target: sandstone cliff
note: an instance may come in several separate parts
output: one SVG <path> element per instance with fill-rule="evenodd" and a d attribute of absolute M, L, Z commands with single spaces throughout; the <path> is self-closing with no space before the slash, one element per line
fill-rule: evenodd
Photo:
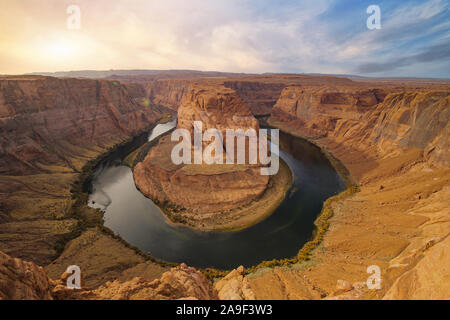
<path fill-rule="evenodd" d="M 256 298 L 254 293 L 250 285 L 249 279 L 244 276 L 244 268 L 245 267 L 241 266 L 234 270 L 233 270 L 227 275 L 215 283 L 214 287 L 220 300 L 255 300 Z"/>
<path fill-rule="evenodd" d="M 146 128 L 160 116 L 161 111 L 139 105 L 138 101 L 144 94 L 143 89 L 133 88 L 133 92 L 140 96 L 132 96 L 124 85 L 110 81 L 79 79 L 63 79 L 40 77 L 26 77 L 21 79 L 9 78 L 0 80 L 0 159 L 0 174 L 19 175 L 46 171 L 49 166 L 60 165 L 80 169 L 70 158 L 83 158 L 82 152 L 78 152 L 77 147 L 104 145 L 136 135 Z"/>
<path fill-rule="evenodd" d="M 377 153 L 381 156 L 385 156 L 411 148 L 423 151 L 426 158 L 435 165 L 447 167 L 450 156 L 448 145 L 449 137 L 450 91 L 410 91 L 403 89 L 393 88 L 390 93 L 386 88 L 381 89 L 377 88 L 362 90 L 353 87 L 321 88 L 306 88 L 297 86 L 285 88 L 272 113 L 272 121 L 280 121 L 293 128 L 301 135 L 314 139 L 326 137 L 336 142 L 348 144 L 356 142 L 360 145 L 354 149 L 359 149 L 376 144 L 378 148 Z"/>
<path fill-rule="evenodd" d="M 94 289 L 87 288 L 82 285 L 82 289 L 69 289 L 66 284 L 68 275 L 63 272 L 61 279 L 53 280 L 48 277 L 43 268 L 38 266 L 33 263 L 14 258 L 0 252 L 0 300 L 71 300 L 75 299 L 82 300 L 157 300 L 190 299 L 208 300 L 216 298 L 216 292 L 205 276 L 196 270 L 183 264 L 166 272 L 158 279 L 150 281 L 140 277 L 136 277 L 127 281 L 120 281 L 116 280 Z"/>
<path fill-rule="evenodd" d="M 51 281 L 47 276 L 43 268 L 36 265 L 30 262 L 26 262 L 16 258 L 13 258 L 1 252 L 0 253 L 0 299 L 4 300 L 5 299 L 17 300 L 26 299 L 52 299 L 51 290 Z"/>
<path fill-rule="evenodd" d="M 110 77 L 110 79 L 123 81 L 127 86 L 136 85 L 145 88 L 145 97 L 153 104 L 158 104 L 176 110 L 180 106 L 185 94 L 188 94 L 190 88 L 197 85 L 206 85 L 223 86 L 234 90 L 246 104 L 254 116 L 268 115 L 280 96 L 282 89 L 290 85 L 321 86 L 325 84 L 336 85 L 354 85 L 355 83 L 348 79 L 325 76 L 275 75 L 277 76 L 234 76 L 229 78 L 219 77 L 207 77 L 203 74 L 179 74 L 178 77 L 174 75 L 148 76 Z"/>
<path fill-rule="evenodd" d="M 242 99 L 238 96 L 234 90 L 228 89 L 221 86 L 215 86 L 197 85 L 186 94 L 181 105 L 178 110 L 178 121 L 177 128 L 188 130 L 193 138 L 194 134 L 194 122 L 198 121 L 202 122 L 202 133 L 209 129 L 217 129 L 222 133 L 224 147 L 226 148 L 226 130 L 237 130 L 242 129 L 244 132 L 250 129 L 255 130 L 257 134 L 259 129 L 259 124 L 250 111 Z"/>
<path fill-rule="evenodd" d="M 353 180 L 359 184 L 361 191 L 348 198 L 340 200 L 333 204 L 334 215 L 321 247 L 313 252 L 311 260 L 288 268 L 274 268 L 263 274 L 256 274 L 248 279 L 257 298 L 308 299 L 319 297 L 334 299 L 448 299 L 448 267 L 450 263 L 450 255 L 445 250 L 448 241 L 450 222 L 450 214 L 448 207 L 450 176 L 448 145 L 449 95 L 448 87 L 360 87 L 309 88 L 296 86 L 285 88 L 273 111 L 270 123 L 294 134 L 307 137 L 343 162 L 348 169 Z M 381 290 L 369 290 L 365 284 L 369 276 L 366 270 L 371 264 L 381 268 Z"/>
<path fill-rule="evenodd" d="M 254 115 L 266 115 L 270 114 L 273 107 L 280 96 L 282 90 L 286 85 L 283 83 L 276 83 L 253 81 L 225 81 L 223 85 L 236 91 L 240 97 L 244 100 L 248 107 Z"/>
<path fill-rule="evenodd" d="M 299 129 L 306 136 L 316 138 L 326 136 L 333 133 L 337 125 L 340 120 L 346 120 L 356 122 L 360 121 L 363 115 L 384 99 L 385 94 L 383 91 L 375 89 L 367 90 L 362 90 L 352 87 L 338 88 L 291 86 L 284 89 L 272 112 L 272 118 L 287 121 L 292 125 Z"/>
<path fill-rule="evenodd" d="M 141 83 L 144 88 L 145 88 L 148 99 L 154 104 L 158 104 L 176 110 L 178 109 L 184 96 L 191 86 L 194 80 L 156 80 L 154 81 Z"/>
<path fill-rule="evenodd" d="M 136 165 L 134 172 L 135 183 L 142 193 L 167 207 L 174 209 L 172 218 L 177 222 L 183 222 L 190 221 L 190 225 L 202 228 L 211 227 L 206 220 L 226 226 L 231 221 L 231 217 L 226 218 L 224 213 L 231 210 L 250 203 L 262 195 L 267 188 L 269 177 L 260 175 L 260 165 L 233 165 L 203 164 L 175 165 L 171 159 L 172 148 L 179 142 L 171 142 L 168 136 L 159 141 L 158 145 L 151 149 L 144 161 Z M 193 130 L 194 121 L 201 121 L 203 125 L 202 131 L 215 128 L 219 130 L 224 138 L 226 129 L 254 129 L 257 133 L 259 128 L 258 123 L 244 103 L 234 91 L 220 86 L 207 86 L 201 85 L 192 89 L 186 94 L 178 111 L 178 128 L 189 130 L 193 139 Z M 226 147 L 225 139 L 219 145 Z M 210 143 L 203 142 L 205 147 Z"/>
<path fill-rule="evenodd" d="M 279 97 L 282 89 L 285 87 L 285 84 L 276 82 L 275 83 L 259 81 L 231 80 L 223 81 L 215 79 L 206 79 L 159 79 L 151 81 L 139 81 L 139 79 L 128 79 L 130 85 L 136 83 L 145 88 L 146 92 L 146 96 L 152 104 L 158 104 L 176 110 L 180 106 L 185 94 L 189 93 L 190 88 L 197 85 L 209 85 L 213 84 L 219 86 L 224 86 L 234 90 L 246 104 L 250 110 L 254 115 L 268 115 Z"/>
<path fill-rule="evenodd" d="M 145 88 L 137 84 L 124 85 L 114 81 L 29 76 L 13 77 L 0 77 L 0 250 L 15 256 L 36 262 L 42 265 L 50 263 L 64 239 L 70 238 L 79 227 L 79 223 L 72 215 L 71 187 L 76 182 L 78 174 L 87 162 L 106 152 L 110 148 L 143 132 L 156 123 L 168 111 L 141 103 L 146 94 Z M 88 219 L 98 219 L 98 214 L 89 211 Z"/>

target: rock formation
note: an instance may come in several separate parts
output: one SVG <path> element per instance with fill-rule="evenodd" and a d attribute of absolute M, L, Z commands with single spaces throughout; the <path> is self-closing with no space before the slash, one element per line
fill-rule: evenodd
<path fill-rule="evenodd" d="M 52 297 L 50 292 L 52 283 L 48 278 L 43 268 L 37 266 L 33 263 L 23 261 L 19 259 L 11 257 L 1 252 L 0 253 L 0 299 L 22 300 L 39 299 L 51 299 Z"/>
<path fill-rule="evenodd" d="M 236 269 L 232 271 L 227 275 L 214 284 L 214 287 L 217 292 L 219 300 L 256 300 L 255 295 L 251 288 L 248 278 L 244 276 L 244 268 L 245 267 L 241 266 Z"/>
<path fill-rule="evenodd" d="M 337 142 L 349 143 L 353 139 L 358 139 L 359 147 L 377 144 L 377 154 L 383 156 L 409 149 L 422 150 L 426 158 L 435 165 L 448 168 L 450 155 L 449 150 L 449 136 L 450 100 L 449 91 L 442 91 L 394 89 L 388 94 L 386 90 L 377 88 L 363 90 L 353 87 L 336 88 L 330 89 L 326 87 L 315 88 L 306 88 L 298 86 L 285 88 L 272 113 L 272 120 L 284 122 L 288 126 L 295 129 L 301 135 L 315 139 L 326 137 Z"/>
<path fill-rule="evenodd" d="M 345 120 L 358 122 L 363 114 L 372 108 L 385 98 L 385 93 L 380 89 L 372 89 L 362 90 L 357 87 L 345 87 L 341 88 L 317 87 L 290 86 L 284 89 L 272 112 L 272 118 L 287 122 L 299 129 L 303 135 L 314 138 L 325 136 L 329 133 L 334 131 L 340 120 Z"/>
<path fill-rule="evenodd" d="M 143 84 L 143 85 L 147 92 L 147 95 L 151 101 L 155 104 L 159 104 L 170 108 L 176 111 L 178 108 L 184 96 L 189 89 L 192 84 L 192 80 L 157 80 L 159 81 L 147 82 Z"/>
<path fill-rule="evenodd" d="M 99 299 L 118 300 L 164 300 L 185 299 L 206 300 L 213 299 L 217 296 L 212 286 L 205 276 L 195 269 L 182 264 L 181 265 L 166 272 L 160 278 L 150 282 L 140 278 L 135 278 L 129 281 L 122 283 L 118 281 L 110 282 L 99 288 L 93 291 L 94 296 Z"/>
<path fill-rule="evenodd" d="M 43 268 L 38 266 L 31 262 L 26 262 L 0 252 L 0 300 L 71 300 L 75 299 L 82 300 L 157 300 L 190 299 L 208 300 L 216 298 L 216 293 L 211 284 L 203 274 L 196 270 L 183 264 L 164 273 L 161 278 L 150 281 L 137 277 L 123 282 L 116 280 L 94 289 L 90 289 L 83 286 L 79 289 L 69 289 L 66 284 L 67 274 L 63 273 L 60 279 L 54 281 L 48 277 Z"/>
<path fill-rule="evenodd" d="M 239 96 L 244 100 L 253 115 L 267 115 L 271 113 L 272 108 L 275 104 L 280 96 L 282 90 L 286 85 L 283 83 L 275 83 L 259 81 L 225 81 L 223 85 L 236 91 Z"/>
<path fill-rule="evenodd" d="M 147 130 L 170 111 L 141 103 L 145 95 L 145 89 L 137 84 L 124 85 L 115 81 L 66 78 L 62 79 L 37 76 L 7 76 L 0 79 L 0 250 L 12 255 L 42 264 L 50 263 L 56 253 L 55 249 L 62 240 L 71 236 L 77 227 L 77 221 L 71 215 L 72 200 L 70 191 L 84 165 L 117 144 L 129 139 Z M 95 218 L 95 213 L 90 212 L 89 217 Z"/>
<path fill-rule="evenodd" d="M 142 88 L 132 90 L 140 96 L 131 96 L 126 86 L 110 81 L 79 79 L 61 79 L 45 77 L 26 77 L 18 79 L 12 78 L 0 79 L 0 154 L 0 174 L 19 175 L 46 171 L 50 165 L 66 165 L 72 168 L 80 168 L 71 158 L 83 158 L 83 153 L 77 148 L 87 145 L 107 145 L 136 135 L 146 129 L 160 117 L 161 112 L 150 107 L 142 107 L 138 102 L 144 92 Z"/>
<path fill-rule="evenodd" d="M 228 129 L 234 130 L 241 129 L 245 131 L 251 129 L 258 131 L 259 127 L 258 121 L 254 117 L 242 99 L 238 96 L 234 90 L 228 89 L 221 86 L 206 86 L 204 85 L 195 87 L 188 92 L 178 110 L 178 123 L 177 127 L 191 131 L 193 137 L 193 129 L 194 121 L 201 121 L 203 124 L 203 130 L 212 129 L 218 129 L 222 134 L 225 138 L 225 130 Z"/>
<path fill-rule="evenodd" d="M 260 174 L 261 166 L 248 164 L 241 165 L 201 164 L 187 164 L 175 165 L 171 159 L 172 148 L 179 142 L 171 142 L 169 135 L 159 141 L 158 145 L 150 150 L 144 161 L 136 165 L 134 172 L 134 177 L 136 185 L 142 193 L 166 207 L 173 208 L 172 219 L 176 222 L 183 222 L 190 221 L 190 225 L 200 227 L 207 223 L 204 219 L 215 220 L 214 224 L 225 225 L 228 220 L 223 214 L 238 207 L 246 205 L 259 198 L 265 191 L 268 185 L 269 177 Z M 259 128 L 258 123 L 244 103 L 233 90 L 222 87 L 201 85 L 191 89 L 185 96 L 181 105 L 178 110 L 178 128 L 189 130 L 193 139 L 193 129 L 194 121 L 201 121 L 203 125 L 203 133 L 208 129 L 218 129 L 224 137 L 226 129 L 241 130 L 254 129 L 257 133 Z M 226 147 L 226 138 L 219 145 Z M 210 143 L 203 142 L 205 147 Z M 249 152 L 248 144 L 245 153 Z"/>
<path fill-rule="evenodd" d="M 398 299 L 448 299 L 450 290 L 450 258 L 447 256 L 450 248 L 450 237 L 429 239 L 422 251 L 415 252 L 417 264 L 397 278 L 386 294 L 383 298 L 387 300 Z M 390 267 L 391 271 L 405 266 L 393 264 Z"/>
<path fill-rule="evenodd" d="M 308 299 L 315 288 L 331 299 L 449 299 L 446 275 L 450 262 L 450 256 L 443 251 L 448 238 L 449 217 L 448 186 L 450 182 L 448 138 L 448 124 L 450 107 L 448 86 L 415 87 L 363 86 L 365 102 L 361 104 L 361 89 L 356 85 L 340 88 L 320 88 L 290 87 L 285 89 L 273 110 L 270 123 L 294 134 L 307 137 L 342 161 L 349 170 L 352 178 L 359 184 L 361 191 L 348 199 L 342 199 L 333 205 L 334 216 L 330 221 L 331 227 L 325 238 L 322 249 L 315 251 L 313 260 L 322 262 L 310 268 L 300 266 L 287 270 L 276 269 L 259 277 L 253 277 L 250 282 L 257 298 L 268 297 L 260 284 L 274 281 L 274 287 L 286 288 L 280 291 L 280 296 L 287 298 L 299 295 Z M 377 265 L 381 268 L 382 289 L 370 290 L 358 284 L 365 282 L 369 275 L 365 269 L 371 265 Z M 336 292 L 336 282 L 340 278 L 352 284 L 353 289 L 343 293 Z M 328 276 L 322 276 L 326 269 Z"/>

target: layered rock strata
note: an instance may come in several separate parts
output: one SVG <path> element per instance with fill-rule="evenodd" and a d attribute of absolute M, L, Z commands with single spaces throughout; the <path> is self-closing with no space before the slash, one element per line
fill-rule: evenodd
<path fill-rule="evenodd" d="M 178 142 L 171 142 L 169 136 L 161 139 L 156 147 L 152 148 L 144 160 L 134 168 L 134 177 L 136 185 L 142 193 L 171 210 L 172 220 L 200 228 L 225 227 L 232 217 L 225 217 L 238 207 L 246 206 L 259 199 L 265 192 L 268 187 L 269 176 L 261 175 L 261 165 L 257 164 L 224 164 L 206 164 L 203 160 L 201 164 L 185 164 L 175 165 L 171 159 L 171 151 Z M 259 127 L 258 122 L 253 116 L 245 104 L 233 90 L 218 86 L 197 86 L 187 93 L 178 111 L 178 128 L 187 130 L 194 137 L 194 121 L 201 121 L 203 133 L 209 129 L 217 129 L 222 133 L 223 139 L 219 144 L 225 148 L 224 153 L 225 159 L 227 141 L 225 133 L 227 129 L 235 130 L 240 129 L 244 131 L 252 128 L 257 134 Z M 245 153 L 250 152 L 250 147 L 247 142 Z M 203 141 L 205 148 L 210 142 Z"/>
<path fill-rule="evenodd" d="M 449 167 L 449 123 L 450 113 L 449 106 L 450 102 L 449 91 L 411 90 L 403 90 L 393 89 L 390 93 L 384 89 L 372 89 L 360 90 L 353 88 L 310 88 L 298 86 L 285 88 L 273 110 L 271 120 L 275 122 L 280 121 L 300 134 L 313 139 L 324 138 L 348 145 L 356 140 L 359 145 L 354 145 L 355 150 L 377 144 L 377 155 L 384 156 L 391 154 L 397 154 L 403 150 L 414 149 L 423 151 L 423 156 L 433 164 L 443 167 Z"/>
<path fill-rule="evenodd" d="M 7 76 L 0 79 L 0 251 L 41 264 L 50 263 L 62 246 L 63 240 L 72 237 L 79 228 L 78 222 L 72 214 L 74 202 L 71 193 L 71 189 L 84 165 L 116 145 L 148 130 L 169 111 L 165 109 L 142 103 L 146 93 L 145 88 L 137 84 L 126 85 L 113 81 L 33 76 Z M 80 207 L 89 221 L 99 219 L 96 213 Z"/>
<path fill-rule="evenodd" d="M 280 96 L 282 90 L 286 85 L 283 83 L 276 83 L 253 81 L 225 81 L 223 85 L 234 90 L 238 93 L 240 97 L 244 100 L 248 107 L 255 116 L 269 115 L 273 107 Z"/>
<path fill-rule="evenodd" d="M 96 288 L 88 288 L 82 285 L 81 289 L 68 289 L 67 284 L 68 274 L 63 273 L 60 279 L 56 280 L 49 278 L 43 268 L 33 263 L 14 258 L 0 252 L 0 300 L 102 300 L 172 300 L 176 299 L 201 300 L 215 299 L 217 295 L 215 290 L 207 278 L 198 271 L 183 264 L 164 273 L 159 279 L 149 280 L 138 276 L 125 281 L 114 280 Z"/>
<path fill-rule="evenodd" d="M 256 299 L 449 299 L 448 276 L 449 257 L 448 245 L 450 184 L 449 153 L 448 81 L 444 80 L 435 85 L 429 80 L 390 80 L 372 84 L 373 80 L 353 81 L 346 79 L 289 75 L 250 76 L 246 81 L 288 84 L 272 113 L 271 123 L 293 134 L 307 137 L 342 161 L 361 188 L 361 192 L 333 204 L 334 217 L 322 243 L 305 262 L 287 267 L 265 268 L 245 277 L 238 269 L 217 287 L 222 297 L 243 297 L 249 288 Z M 99 80 L 63 79 L 40 77 L 1 77 L 0 109 L 2 128 L 0 195 L 0 249 L 10 255 L 46 265 L 54 259 L 56 243 L 71 235 L 78 221 L 70 215 L 70 185 L 76 180 L 77 172 L 85 163 L 136 132 L 147 123 L 138 120 L 152 104 L 147 85 Z M 102 297 L 128 298 L 136 297 L 181 298 L 189 295 L 157 294 L 147 286 L 169 269 L 148 261 L 116 239 L 99 231 L 88 230 L 67 245 L 62 255 L 45 269 L 55 280 L 71 264 L 81 263 L 86 285 L 97 288 L 109 281 L 111 290 Z M 0 255 L 0 296 L 5 299 L 44 299 L 64 297 L 67 293 L 61 281 L 57 296 L 52 291 L 52 281 L 45 278 L 43 270 L 35 265 Z M 369 275 L 366 268 L 377 264 L 381 269 L 382 289 L 370 290 L 364 285 Z M 161 104 L 173 103 L 173 108 L 178 108 L 180 98 L 189 90 L 176 85 L 165 102 L 165 86 L 160 84 Z M 254 96 L 265 100 L 268 96 L 251 92 L 249 88 L 236 88 L 243 100 L 250 104 Z M 137 275 L 146 281 L 136 280 L 127 287 L 142 289 L 117 291 L 123 282 L 132 281 Z M 91 132 L 95 144 L 91 145 L 79 135 L 84 132 Z M 66 298 L 93 299 L 100 296 L 80 294 Z M 89 111 L 85 114 L 82 109 L 72 112 L 80 102 Z M 91 96 L 89 106 L 82 103 L 85 95 Z M 58 122 L 64 123 L 71 135 L 58 126 Z M 237 79 L 210 80 L 215 83 Z M 298 96 L 287 97 L 289 92 Z"/>
<path fill-rule="evenodd" d="M 129 92 L 127 87 L 117 82 L 110 81 L 79 79 L 62 79 L 46 77 L 26 77 L 18 79 L 12 78 L 0 79 L 0 160 L 0 174 L 19 175 L 45 172 L 47 168 L 53 165 L 79 169 L 79 165 L 69 158 L 84 156 L 77 148 L 89 145 L 105 145 L 114 141 L 116 142 L 138 134 L 160 117 L 161 111 L 150 106 L 145 107 L 139 104 L 145 93 L 144 88 L 132 86 Z"/>
<path fill-rule="evenodd" d="M 287 268 L 275 268 L 263 274 L 255 274 L 248 279 L 257 298 L 304 299 L 324 298 L 337 299 L 448 299 L 448 267 L 450 263 L 450 255 L 445 250 L 448 244 L 450 220 L 449 201 L 450 170 L 448 163 L 448 133 L 450 92 L 444 88 L 437 90 L 431 87 L 405 88 L 385 88 L 387 94 L 376 103 L 378 94 L 374 92 L 369 106 L 358 105 L 361 92 L 347 87 L 342 89 L 291 87 L 284 90 L 273 111 L 270 123 L 294 134 L 307 137 L 342 161 L 349 171 L 353 180 L 359 184 L 361 191 L 352 196 L 332 203 L 334 216 L 330 221 L 331 228 L 326 234 L 321 247 L 314 251 L 310 260 Z M 367 272 L 367 268 L 374 265 L 380 267 L 381 289 L 368 289 L 366 282 L 371 274 Z M 345 93 L 352 103 L 339 99 L 328 99 L 330 91 L 335 98 Z M 350 284 L 343 288 L 342 283 Z"/>

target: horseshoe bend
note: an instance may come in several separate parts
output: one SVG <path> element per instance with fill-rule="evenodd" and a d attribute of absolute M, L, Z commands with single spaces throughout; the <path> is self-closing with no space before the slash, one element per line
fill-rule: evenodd
<path fill-rule="evenodd" d="M 447 81 L 360 81 L 341 77 L 292 75 L 225 75 L 221 78 L 181 73 L 168 79 L 162 71 L 157 79 L 137 77 L 102 79 L 60 78 L 41 76 L 2 76 L 0 82 L 1 150 L 0 175 L 0 297 L 8 299 L 175 299 L 191 297 L 205 299 L 384 299 L 448 298 L 449 238 L 449 113 L 450 91 Z M 104 198 L 91 198 L 100 167 L 123 168 L 120 175 L 127 176 L 136 193 L 156 205 L 151 213 L 173 232 L 184 232 L 183 225 L 202 232 L 223 231 L 233 236 L 264 224 L 271 228 L 285 202 L 300 195 L 292 179 L 308 179 L 300 172 L 316 165 L 320 156 L 334 174 L 338 173 L 348 187 L 331 190 L 317 212 L 312 211 L 311 233 L 303 243 L 290 243 L 299 253 L 249 265 L 237 256 L 233 272 L 199 267 L 154 259 L 151 252 L 129 243 L 133 240 L 109 226 L 109 210 L 119 201 L 107 189 L 115 180 L 103 186 Z M 202 121 L 204 130 L 276 128 L 280 130 L 280 150 L 288 157 L 280 159 L 280 169 L 275 176 L 260 175 L 261 164 L 173 164 L 170 155 L 174 145 L 169 131 L 148 142 L 148 136 L 155 126 L 169 121 L 176 122 L 171 128 L 194 131 L 194 121 Z M 69 265 L 80 266 L 84 288 L 74 291 L 66 288 L 64 272 Z M 371 290 L 364 285 L 368 276 L 367 267 L 376 265 L 383 276 L 381 289 Z M 121 219 L 134 219 L 130 202 L 122 211 Z M 289 208 L 287 216 L 307 210 L 298 206 Z M 288 159 L 303 161 L 295 169 Z M 220 262 L 233 258 L 223 251 Z"/>
<path fill-rule="evenodd" d="M 184 0 L 0 1 L 0 307 L 10 303 L 4 300 L 53 300 L 34 303 L 31 308 L 14 307 L 13 313 L 32 310 L 36 314 L 53 314 L 53 304 L 81 299 L 80 306 L 91 304 L 89 300 L 154 300 L 141 303 L 143 314 L 213 319 L 217 315 L 301 317 L 307 305 L 326 304 L 331 300 L 450 300 L 450 10 L 448 0 L 183 1 Z M 136 302 L 111 303 L 96 310 L 136 312 Z M 356 312 L 343 301 L 313 311 Z M 378 312 L 383 319 L 392 312 L 370 307 L 370 315 Z M 410 303 L 401 313 L 420 307 Z M 70 313 L 83 312 L 82 308 L 70 308 Z"/>
<path fill-rule="evenodd" d="M 246 161 L 242 164 L 238 164 L 233 161 L 228 165 L 224 156 L 212 164 L 206 163 L 204 158 L 198 164 L 193 163 L 190 150 L 188 164 L 175 165 L 171 159 L 172 151 L 178 142 L 173 142 L 169 136 L 162 137 L 156 146 L 150 149 L 143 161 L 138 163 L 133 170 L 134 180 L 138 189 L 144 194 L 158 203 L 162 203 L 170 220 L 202 230 L 235 230 L 244 228 L 258 222 L 271 213 L 282 200 L 290 184 L 291 176 L 287 165 L 283 164 L 281 171 L 271 177 L 261 174 L 262 165 L 256 161 L 253 165 Z M 241 129 L 244 133 L 248 130 L 259 131 L 259 124 L 243 101 L 234 90 L 219 85 L 215 86 L 195 85 L 184 97 L 178 110 L 177 129 L 189 130 L 189 145 L 194 137 L 194 121 L 204 124 L 203 131 L 210 129 L 219 131 L 221 135 L 217 137 L 221 155 L 223 154 L 222 148 L 231 138 L 226 136 L 226 130 Z M 252 147 L 257 151 L 258 145 L 251 146 L 248 139 L 242 150 L 238 150 L 237 141 L 230 147 L 236 159 L 240 152 L 248 157 Z M 201 146 L 207 148 L 209 144 L 203 140 Z"/>

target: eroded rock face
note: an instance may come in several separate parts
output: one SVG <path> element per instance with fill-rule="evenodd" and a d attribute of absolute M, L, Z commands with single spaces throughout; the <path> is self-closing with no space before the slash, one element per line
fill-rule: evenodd
<path fill-rule="evenodd" d="M 147 82 L 142 83 L 142 85 L 146 91 L 146 95 L 150 101 L 155 104 L 159 104 L 167 107 L 172 109 L 176 111 L 180 105 L 183 98 L 188 91 L 192 84 L 193 80 L 165 80 L 158 80 Z"/>
<path fill-rule="evenodd" d="M 160 111 L 138 104 L 145 93 L 144 89 L 133 85 L 129 92 L 125 85 L 111 81 L 80 79 L 62 79 L 47 77 L 23 77 L 19 79 L 11 78 L 0 79 L 0 154 L 0 173 L 11 175 L 30 174 L 44 171 L 43 166 L 58 165 L 77 167 L 69 158 L 82 155 L 77 147 L 83 147 L 87 145 L 105 145 L 137 135 L 157 120 L 160 115 Z"/>
<path fill-rule="evenodd" d="M 9 300 L 17 300 L 52 299 L 52 296 L 50 292 L 52 284 L 50 279 L 47 276 L 43 268 L 38 266 L 31 262 L 27 262 L 16 258 L 13 258 L 1 252 L 0 253 L 0 299 Z"/>
<path fill-rule="evenodd" d="M 256 81 L 227 81 L 223 83 L 225 86 L 234 90 L 238 93 L 240 97 L 244 100 L 248 107 L 254 115 L 266 115 L 270 114 L 273 107 L 280 96 L 282 90 L 286 85 L 283 83 L 268 83 Z"/>
<path fill-rule="evenodd" d="M 87 299 L 92 300 L 155 300 L 192 299 L 207 300 L 217 298 L 216 292 L 208 279 L 201 273 L 194 268 L 182 264 L 166 272 L 158 279 L 150 281 L 138 277 L 122 282 L 115 280 L 95 289 L 85 288 L 82 281 L 82 289 L 70 289 L 66 287 L 67 274 L 63 273 L 60 279 L 56 280 L 49 279 L 43 268 L 33 263 L 14 258 L 0 252 L 0 300 L 18 300 L 22 299 L 33 300 L 69 300 L 76 299 L 83 300 Z"/>
<path fill-rule="evenodd" d="M 246 204 L 259 197 L 266 189 L 270 177 L 261 175 L 259 165 L 228 165 L 208 164 L 174 165 L 170 157 L 172 149 L 178 142 L 171 142 L 169 137 L 162 138 L 158 145 L 151 149 L 145 160 L 137 165 L 134 170 L 134 177 L 136 185 L 143 194 L 167 206 L 186 211 L 204 214 L 222 212 Z M 254 129 L 257 133 L 259 128 L 258 123 L 244 103 L 233 90 L 222 87 L 208 86 L 198 86 L 187 93 L 178 111 L 178 128 L 189 130 L 193 138 L 193 127 L 194 121 L 201 121 L 203 125 L 202 131 L 214 128 L 220 130 L 224 136 L 226 129 Z M 203 142 L 205 147 L 209 142 Z M 227 144 L 224 138 L 223 145 Z"/>
<path fill-rule="evenodd" d="M 344 141 L 348 142 L 357 139 L 360 147 L 377 144 L 379 155 L 384 156 L 410 148 L 424 150 L 424 156 L 433 164 L 442 167 L 448 166 L 450 157 L 449 146 L 450 91 L 419 90 L 415 91 L 401 90 L 397 88 L 386 89 L 368 89 L 362 90 L 354 87 L 318 88 L 297 87 L 285 87 L 272 113 L 272 119 L 286 124 L 302 135 L 315 139 L 325 137 L 340 143 Z"/>
<path fill-rule="evenodd" d="M 118 281 L 110 282 L 94 291 L 93 294 L 101 299 L 124 300 L 165 300 L 184 299 L 207 300 L 214 299 L 216 295 L 212 286 L 206 277 L 194 268 L 182 264 L 163 274 L 161 278 L 150 282 L 140 278 L 135 278 L 132 280 L 122 283 Z"/>
<path fill-rule="evenodd" d="M 284 89 L 272 112 L 272 118 L 288 122 L 300 130 L 305 136 L 312 137 L 321 137 L 333 132 L 336 128 L 340 120 L 359 121 L 364 113 L 372 108 L 385 98 L 385 92 L 380 89 L 360 89 L 352 87 L 339 87 L 335 88 L 323 87 L 313 87 L 291 86 Z"/>
<path fill-rule="evenodd" d="M 248 279 L 244 274 L 244 267 L 240 265 L 240 267 L 232 271 L 226 276 L 214 284 L 214 287 L 218 294 L 219 300 L 257 300 Z"/>
<path fill-rule="evenodd" d="M 402 300 L 406 299 L 421 300 L 430 300 L 449 299 L 450 295 L 450 257 L 449 253 L 450 245 L 450 237 L 443 238 L 437 237 L 430 239 L 422 250 L 418 251 L 414 254 L 416 259 L 419 260 L 417 264 L 397 278 L 386 294 L 382 299 L 389 300 Z M 391 269 L 402 267 L 402 265 L 396 265 L 392 264 Z"/>
<path fill-rule="evenodd" d="M 225 141 L 225 129 L 235 130 L 240 129 L 246 131 L 251 128 L 257 132 L 259 129 L 259 123 L 254 117 L 251 112 L 242 99 L 238 96 L 234 90 L 219 86 L 213 86 L 199 85 L 189 91 L 186 95 L 178 111 L 178 123 L 177 128 L 190 130 L 192 138 L 194 133 L 193 131 L 194 121 L 201 121 L 203 124 L 203 131 L 210 129 L 218 129 L 222 134 Z"/>
<path fill-rule="evenodd" d="M 424 150 L 426 157 L 430 163 L 443 167 L 448 167 L 450 163 L 450 157 L 449 142 L 450 134 L 449 130 L 450 108 L 450 91 L 431 91 L 429 92 L 408 92 L 389 95 L 385 100 L 378 108 L 379 115 L 375 123 L 370 139 L 378 144 L 381 153 L 385 154 L 394 150 L 400 150 L 408 148 L 412 148 Z"/>

